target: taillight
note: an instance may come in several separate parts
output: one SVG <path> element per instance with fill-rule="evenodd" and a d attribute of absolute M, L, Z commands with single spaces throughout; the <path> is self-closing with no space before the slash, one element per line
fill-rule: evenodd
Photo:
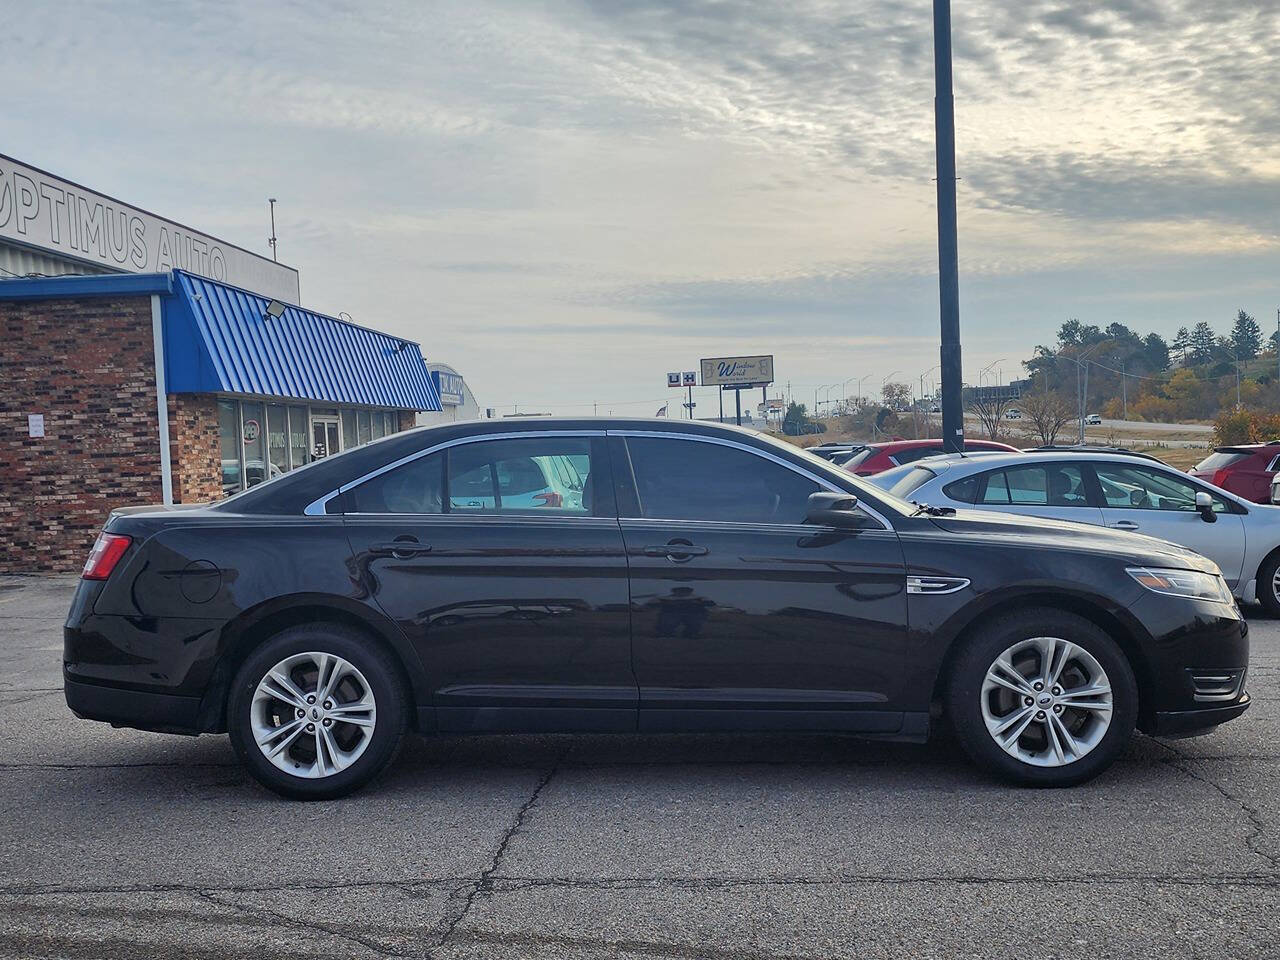
<path fill-rule="evenodd" d="M 1223 487 L 1229 475 L 1230 471 L 1224 468 L 1215 471 L 1210 482 L 1216 486 Z"/>
<path fill-rule="evenodd" d="M 110 575 L 130 544 L 132 539 L 128 536 L 101 532 L 98 537 L 86 561 L 82 574 L 82 579 L 97 580 L 106 580 Z"/>
<path fill-rule="evenodd" d="M 546 492 L 535 495 L 532 499 L 536 501 L 540 501 L 543 506 L 558 508 L 563 507 L 563 498 L 561 494 L 557 492 Z"/>

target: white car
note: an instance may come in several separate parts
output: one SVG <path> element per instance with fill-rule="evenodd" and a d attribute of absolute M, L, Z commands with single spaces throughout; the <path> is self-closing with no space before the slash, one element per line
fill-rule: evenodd
<path fill-rule="evenodd" d="M 1280 616 L 1280 507 L 1252 503 L 1148 457 L 1080 452 L 997 454 L 979 458 L 951 455 L 928 458 L 865 479 L 905 499 L 940 507 L 988 510 L 1074 521 L 1133 531 L 1187 547 L 1216 562 L 1235 596 L 1245 603 L 1259 601 L 1272 613 Z"/>
<path fill-rule="evenodd" d="M 1096 413 L 1086 415 L 1084 423 L 1087 425 L 1101 425 L 1102 419 L 1100 415 Z"/>
<path fill-rule="evenodd" d="M 1004 419 L 1009 420 L 1022 420 L 1022 415 L 1019 409 L 1011 409 L 1004 413 Z"/>

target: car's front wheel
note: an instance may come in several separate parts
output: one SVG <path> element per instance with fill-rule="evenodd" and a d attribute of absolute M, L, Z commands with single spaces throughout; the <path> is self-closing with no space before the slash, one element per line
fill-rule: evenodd
<path fill-rule="evenodd" d="M 1280 616 L 1280 551 L 1273 556 L 1269 557 L 1264 561 L 1259 570 L 1257 580 L 1257 598 L 1270 616 Z"/>
<path fill-rule="evenodd" d="M 1118 644 L 1095 624 L 1081 617 L 1054 609 L 1036 609 L 1007 614 L 980 626 L 966 642 L 954 661 L 947 692 L 947 711 L 959 741 L 976 764 L 993 773 L 1019 783 L 1042 786 L 1067 786 L 1084 782 L 1106 769 L 1130 740 L 1138 715 L 1138 691 L 1132 668 Z"/>
<path fill-rule="evenodd" d="M 408 723 L 408 699 L 399 673 L 390 655 L 367 636 L 339 624 L 315 623 L 290 627 L 251 652 L 234 679 L 228 701 L 228 727 L 233 748 L 259 783 L 280 794 L 297 799 L 331 799 L 353 792 L 378 774 L 393 759 Z"/>

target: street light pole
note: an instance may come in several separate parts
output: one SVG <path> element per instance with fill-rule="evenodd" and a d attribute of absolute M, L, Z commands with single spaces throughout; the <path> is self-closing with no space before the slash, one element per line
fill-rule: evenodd
<path fill-rule="evenodd" d="M 940 312 L 940 344 L 943 439 L 944 450 L 957 453 L 964 450 L 961 354 L 958 289 L 958 258 L 954 104 L 953 98 L 950 0 L 933 0 L 935 77 L 935 136 L 937 187 Z"/>

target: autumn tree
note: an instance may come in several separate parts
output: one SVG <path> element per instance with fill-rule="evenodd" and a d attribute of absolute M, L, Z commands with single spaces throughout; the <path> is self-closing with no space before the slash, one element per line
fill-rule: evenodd
<path fill-rule="evenodd" d="M 912 397 L 911 387 L 907 384 L 893 382 L 885 384 L 882 390 L 882 400 L 885 406 L 892 410 L 905 410 L 911 405 Z"/>
<path fill-rule="evenodd" d="M 1012 398 L 1007 395 L 995 396 L 990 392 L 979 393 L 975 391 L 969 402 L 969 410 L 978 420 L 987 437 L 993 441 L 999 440 L 1004 431 L 1005 425 L 1004 415 L 1012 405 Z"/>
<path fill-rule="evenodd" d="M 1062 428 L 1075 417 L 1076 413 L 1071 406 L 1062 396 L 1056 394 L 1041 393 L 1024 396 L 1021 401 L 1020 410 L 1029 421 L 1043 445 L 1052 446 Z"/>

